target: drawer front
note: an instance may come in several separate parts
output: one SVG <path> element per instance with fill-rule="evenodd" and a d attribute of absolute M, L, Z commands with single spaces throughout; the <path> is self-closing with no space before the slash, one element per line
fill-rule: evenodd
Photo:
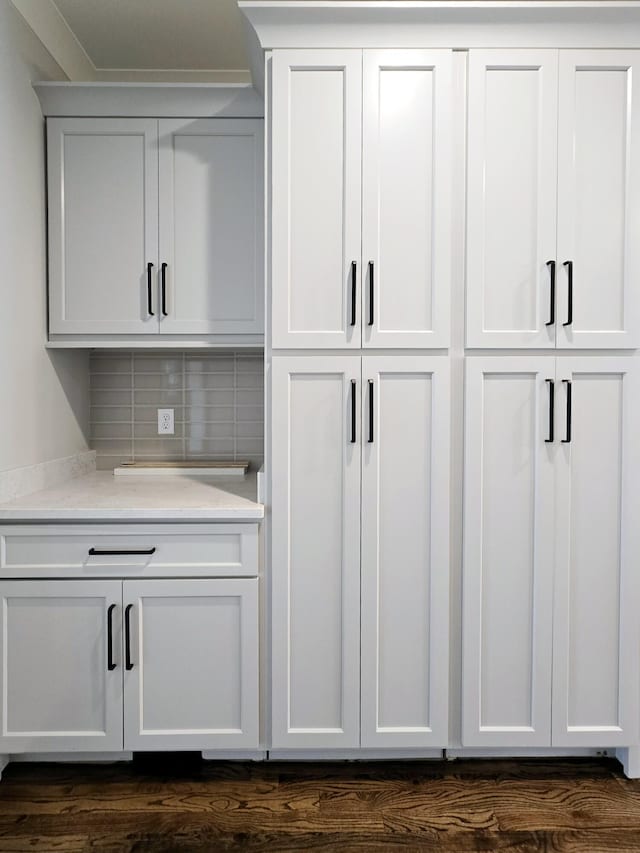
<path fill-rule="evenodd" d="M 23 525 L 0 527 L 0 574 L 4 577 L 108 577 L 123 576 L 144 577 L 207 576 L 245 577 L 258 575 L 258 524 L 225 524 L 217 523 L 200 525 L 49 525 L 45 526 Z"/>

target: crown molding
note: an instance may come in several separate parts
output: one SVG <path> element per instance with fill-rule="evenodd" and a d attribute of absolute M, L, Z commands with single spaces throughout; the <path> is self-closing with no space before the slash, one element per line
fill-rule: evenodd
<path fill-rule="evenodd" d="M 262 97 L 249 85 L 222 85 L 202 83 L 163 83 L 97 82 L 79 83 L 46 81 L 33 84 L 45 117 L 156 117 L 191 118 L 214 117 L 260 118 L 264 117 L 264 105 Z"/>
<path fill-rule="evenodd" d="M 640 0 L 285 0 L 239 0 L 239 6 L 253 28 L 263 50 L 283 48 L 341 48 L 496 47 L 637 48 L 640 44 Z"/>

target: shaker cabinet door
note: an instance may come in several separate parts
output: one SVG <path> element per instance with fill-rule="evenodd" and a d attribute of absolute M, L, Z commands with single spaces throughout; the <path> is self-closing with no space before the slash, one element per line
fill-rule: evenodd
<path fill-rule="evenodd" d="M 48 119 L 49 298 L 49 331 L 55 334 L 157 334 L 159 309 L 156 292 L 158 269 L 158 182 L 157 119 L 90 119 Z"/>
<path fill-rule="evenodd" d="M 124 743 L 127 750 L 195 750 L 258 748 L 258 578 L 247 579 L 201 579 L 125 581 L 123 585 L 125 670 L 124 675 Z"/>
<path fill-rule="evenodd" d="M 159 281 L 160 331 L 166 334 L 262 334 L 264 329 L 263 246 L 264 121 L 255 119 L 160 119 L 159 124 L 159 183 L 160 277 Z"/>
<path fill-rule="evenodd" d="M 640 58 L 638 51 L 564 50 L 560 52 L 559 81 L 558 257 L 559 265 L 558 314 L 558 346 L 573 348 L 626 348 L 639 346 L 640 338 L 640 136 Z"/>
<path fill-rule="evenodd" d="M 373 347 L 447 347 L 449 339 L 449 307 L 451 284 L 451 151 L 452 53 L 447 50 L 364 50 L 363 74 L 363 169 L 362 234 L 363 288 L 362 311 L 363 345 Z"/>
<path fill-rule="evenodd" d="M 362 746 L 409 748 L 446 747 L 448 734 L 449 650 L 449 359 L 445 356 L 391 356 L 363 358 L 363 426 L 362 575 Z"/>
<path fill-rule="evenodd" d="M 558 456 L 555 612 L 554 621 L 553 744 L 557 746 L 619 746 L 637 743 L 640 709 L 638 702 L 638 614 L 640 607 L 637 556 L 640 552 L 640 451 L 636 434 L 640 417 L 640 372 L 636 357 L 604 357 L 558 358 L 558 425 L 561 451 Z"/>
<path fill-rule="evenodd" d="M 273 57 L 271 245 L 272 253 L 272 343 L 274 348 L 359 348 L 361 344 L 360 310 L 361 250 L 361 170 L 362 52 L 358 50 L 278 50 Z"/>
<path fill-rule="evenodd" d="M 272 663 L 272 747 L 277 748 L 353 748 L 359 746 L 360 690 L 360 438 L 359 409 L 361 358 L 354 356 L 275 357 L 272 364 L 272 559 Z"/>
<path fill-rule="evenodd" d="M 122 750 L 122 692 L 123 660 L 120 639 L 122 584 L 120 580 L 39 581 L 4 581 L 0 583 L 0 644 L 2 652 L 2 701 L 0 705 L 0 750 L 4 753 L 85 751 L 105 752 Z"/>
<path fill-rule="evenodd" d="M 546 263 L 556 259 L 557 133 L 557 78 L 558 52 L 554 50 L 473 50 L 469 52 L 466 304 L 466 343 L 468 347 L 555 347 L 555 310 L 551 268 Z"/>
<path fill-rule="evenodd" d="M 552 616 L 554 565 L 554 461 L 559 448 L 554 420 L 555 358 L 551 356 L 518 356 L 510 357 L 468 357 L 466 371 L 463 585 L 463 746 L 507 747 L 549 746 L 551 742 L 551 714 Z"/>

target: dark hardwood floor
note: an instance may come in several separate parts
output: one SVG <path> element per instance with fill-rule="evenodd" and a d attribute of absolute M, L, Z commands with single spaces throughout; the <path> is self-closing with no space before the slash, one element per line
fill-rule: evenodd
<path fill-rule="evenodd" d="M 512 851 L 585 851 L 640 851 L 640 782 L 626 780 L 615 760 L 533 761 L 484 761 L 302 764 L 296 763 L 204 763 L 171 755 L 131 763 L 102 766 L 10 764 L 0 784 L 0 851 L 128 851 L 162 853 L 190 851 L 403 851 Z"/>

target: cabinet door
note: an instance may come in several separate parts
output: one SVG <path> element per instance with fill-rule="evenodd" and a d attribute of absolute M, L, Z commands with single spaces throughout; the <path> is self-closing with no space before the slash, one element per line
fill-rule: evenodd
<path fill-rule="evenodd" d="M 364 406 L 362 532 L 362 747 L 434 747 L 447 745 L 449 661 L 448 635 L 449 547 L 449 365 L 447 357 L 364 357 L 363 363 Z"/>
<path fill-rule="evenodd" d="M 272 367 L 272 569 L 272 747 L 357 747 L 359 743 L 360 645 L 360 438 L 359 409 L 361 362 L 360 357 L 274 357 Z"/>
<path fill-rule="evenodd" d="M 363 262 L 366 266 L 363 300 L 364 345 L 375 347 L 446 347 L 449 340 L 449 316 L 451 245 L 451 98 L 451 52 L 447 50 L 365 50 L 364 55 L 363 84 Z"/>
<path fill-rule="evenodd" d="M 463 745 L 494 747 L 550 746 L 551 740 L 551 624 L 554 554 L 554 473 L 559 444 L 548 442 L 553 424 L 551 401 L 556 369 L 553 356 L 496 358 L 469 357 L 466 370 L 463 595 Z"/>
<path fill-rule="evenodd" d="M 561 390 L 557 406 L 562 450 L 558 459 L 556 591 L 555 596 L 554 635 L 553 745 L 562 746 L 610 746 L 637 743 L 640 712 L 638 704 L 639 586 L 637 559 L 640 549 L 640 450 L 636 433 L 640 417 L 640 378 L 638 361 L 633 357 L 558 359 L 558 377 Z"/>
<path fill-rule="evenodd" d="M 550 269 L 546 262 L 556 258 L 557 92 L 557 50 L 473 50 L 469 52 L 468 119 L 466 341 L 468 347 L 551 347 L 555 345 L 555 328 Z"/>
<path fill-rule="evenodd" d="M 158 333 L 158 309 L 155 296 L 158 256 L 158 187 L 157 120 L 153 119 L 48 119 L 49 289 L 49 329 L 51 333 L 81 334 Z"/>
<path fill-rule="evenodd" d="M 129 649 L 129 661 L 125 663 L 124 692 L 125 723 L 124 734 L 125 749 L 138 750 L 170 749 L 185 750 L 258 748 L 258 578 L 248 579 L 205 579 L 125 581 L 123 585 L 125 660 Z"/>
<path fill-rule="evenodd" d="M 83 751 L 114 751 L 122 749 L 122 652 L 120 643 L 121 581 L 4 581 L 0 583 L 0 640 L 2 668 L 2 687 L 0 749 L 3 753 Z"/>
<path fill-rule="evenodd" d="M 271 279 L 272 303 L 272 343 L 274 348 L 306 348 L 361 347 L 361 331 L 359 306 L 361 271 L 361 172 L 362 52 L 357 50 L 274 51 L 272 83 L 272 262 Z"/>
<path fill-rule="evenodd" d="M 263 317 L 263 214 L 264 124 L 262 120 L 232 119 L 168 120 L 162 118 L 159 123 L 160 331 L 173 334 L 218 334 L 263 333 Z M 162 305 L 163 273 L 165 297 Z"/>
<path fill-rule="evenodd" d="M 637 83 L 640 72 L 640 58 L 637 51 L 560 51 L 558 214 L 558 260 L 563 266 L 559 290 L 558 347 L 615 348 L 636 347 L 640 341 L 640 241 L 640 98 Z M 572 300 L 569 306 L 569 261 L 572 265 Z"/>

